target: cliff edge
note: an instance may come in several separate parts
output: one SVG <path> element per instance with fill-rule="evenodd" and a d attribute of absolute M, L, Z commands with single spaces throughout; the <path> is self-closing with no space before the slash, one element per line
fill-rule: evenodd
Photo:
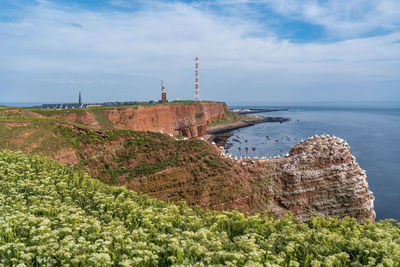
<path fill-rule="evenodd" d="M 50 110 L 48 109 L 31 109 L 23 112 L 29 112 L 28 116 L 51 117 L 49 118 L 65 120 L 76 123 L 83 124 L 95 129 L 123 129 L 139 131 L 153 131 L 176 135 L 180 135 L 191 138 L 206 135 L 206 127 L 215 120 L 225 118 L 227 109 L 227 105 L 221 102 L 203 101 L 199 102 L 187 101 L 179 101 L 161 105 L 155 104 L 131 106 L 111 107 L 97 107 L 82 109 Z M 14 112 L 22 113 L 21 110 L 14 109 Z"/>
<path fill-rule="evenodd" d="M 236 209 L 243 212 L 254 213 L 266 211 L 277 217 L 282 217 L 288 210 L 301 221 L 308 221 L 312 215 L 336 216 L 340 217 L 351 216 L 360 221 L 369 220 L 373 221 L 375 217 L 372 192 L 368 188 L 365 171 L 360 168 L 350 150 L 350 146 L 342 139 L 325 135 L 313 137 L 294 146 L 289 153 L 283 156 L 266 159 L 233 159 L 227 155 L 223 149 L 204 141 L 194 139 L 180 138 L 151 131 L 144 132 L 125 130 L 131 126 L 122 124 L 116 117 L 115 128 L 119 127 L 119 122 L 123 129 L 93 129 L 62 120 L 35 117 L 3 116 L 0 120 L 0 149 L 20 150 L 30 154 L 41 154 L 54 159 L 61 163 L 74 165 L 78 168 L 85 168 L 94 176 L 108 184 L 123 185 L 128 188 L 162 200 L 175 201 L 184 200 L 191 206 L 231 210 Z M 206 123 L 207 109 L 200 109 L 200 105 L 190 107 L 195 118 L 189 123 L 184 123 L 185 127 L 195 122 Z M 162 111 L 163 106 L 152 109 L 154 116 Z M 222 115 L 224 105 L 219 105 L 216 112 Z M 172 109 L 178 113 L 181 107 L 177 106 Z M 193 129 L 191 135 L 200 134 Z M 214 105 L 210 104 L 209 113 Z M 175 130 L 181 128 L 171 127 Z"/>
<path fill-rule="evenodd" d="M 326 135 L 311 138 L 293 147 L 290 152 L 283 156 L 269 159 L 254 159 L 232 160 L 247 172 L 253 174 L 246 180 L 249 185 L 248 196 L 238 197 L 223 205 L 241 210 L 256 212 L 267 210 L 274 216 L 281 217 L 289 210 L 301 221 L 308 221 L 312 215 L 336 216 L 341 217 L 348 216 L 355 217 L 360 221 L 369 220 L 374 221 L 375 215 L 373 202 L 374 197 L 368 186 L 365 171 L 361 169 L 350 151 L 350 146 L 343 139 Z"/>

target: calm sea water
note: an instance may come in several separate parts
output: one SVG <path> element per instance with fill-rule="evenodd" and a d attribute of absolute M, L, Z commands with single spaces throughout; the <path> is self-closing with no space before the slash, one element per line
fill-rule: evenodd
<path fill-rule="evenodd" d="M 352 154 L 356 157 L 359 164 L 367 173 L 367 180 L 375 198 L 375 209 L 378 220 L 382 219 L 393 218 L 400 221 L 400 103 L 391 103 L 337 104 L 313 105 L 295 105 L 243 106 L 231 106 L 245 108 L 273 108 L 278 107 L 289 108 L 289 111 L 262 113 L 256 115 L 289 117 L 292 121 L 285 123 L 265 123 L 233 131 L 233 136 L 227 141 L 233 145 L 227 151 L 233 155 L 242 156 L 271 156 L 278 155 L 288 152 L 292 146 L 312 135 L 325 133 L 332 134 L 345 139 L 350 145 Z M 244 148 L 248 146 L 248 153 Z"/>
<path fill-rule="evenodd" d="M 27 107 L 40 106 L 45 103 L 41 102 L 0 102 L 0 106 L 2 105 L 6 106 L 15 107 Z"/>

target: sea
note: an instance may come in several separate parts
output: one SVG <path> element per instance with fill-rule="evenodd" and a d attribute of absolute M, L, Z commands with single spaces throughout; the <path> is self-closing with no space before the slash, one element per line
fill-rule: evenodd
<path fill-rule="evenodd" d="M 42 102 L 0 102 L 0 106 L 20 107 L 26 107 L 41 106 L 41 105 L 46 103 Z M 50 102 L 50 103 L 54 103 L 53 102 Z M 54 102 L 55 103 L 57 103 L 58 102 Z"/>
<path fill-rule="evenodd" d="M 226 150 L 234 156 L 267 157 L 284 154 L 300 141 L 316 134 L 320 135 L 325 133 L 343 138 L 350 144 L 352 153 L 361 167 L 366 170 L 369 186 L 375 197 L 375 209 L 378 220 L 393 218 L 400 222 L 400 102 L 359 102 L 355 103 L 312 103 L 249 105 L 230 105 L 229 108 L 287 108 L 287 111 L 270 112 L 253 114 L 270 117 L 285 117 L 290 118 L 290 122 L 278 123 L 263 123 L 232 131 L 233 136 L 228 139 Z"/>
<path fill-rule="evenodd" d="M 269 112 L 253 114 L 270 117 L 285 117 L 290 118 L 290 122 L 278 123 L 263 123 L 233 131 L 233 136 L 228 139 L 230 147 L 226 150 L 234 156 L 249 156 L 256 157 L 282 155 L 289 151 L 291 147 L 313 135 L 327 134 L 335 135 L 344 139 L 350 144 L 352 153 L 361 167 L 366 170 L 369 186 L 375 197 L 375 209 L 378 220 L 393 218 L 400 222 L 400 102 L 352 102 L 340 103 L 327 102 L 325 103 L 265 103 L 257 105 L 245 103 L 241 104 L 229 105 L 229 108 L 284 108 L 288 111 Z M 38 102 L 26 103 L 8 102 L 1 105 L 25 107 L 42 105 Z"/>

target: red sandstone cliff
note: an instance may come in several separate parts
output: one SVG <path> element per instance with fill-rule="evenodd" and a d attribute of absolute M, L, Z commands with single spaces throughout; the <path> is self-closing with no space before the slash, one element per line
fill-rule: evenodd
<path fill-rule="evenodd" d="M 78 110 L 67 110 L 53 114 L 49 113 L 51 118 L 62 119 L 85 124 L 97 129 L 104 128 L 126 129 L 140 131 L 153 131 L 189 137 L 197 137 L 205 134 L 207 125 L 215 119 L 220 119 L 225 118 L 226 104 L 219 102 L 192 102 L 190 103 L 177 103 L 162 105 L 148 105 L 132 107 L 98 108 Z"/>
<path fill-rule="evenodd" d="M 127 129 L 141 131 L 161 131 L 165 133 L 190 137 L 195 137 L 204 135 L 206 132 L 206 128 L 207 124 L 212 122 L 213 119 L 219 119 L 224 118 L 227 107 L 225 103 L 209 102 L 196 102 L 196 103 L 185 105 L 167 105 L 145 106 L 138 106 L 137 109 L 133 108 L 125 108 L 109 109 L 105 110 L 106 116 L 113 124 L 115 128 L 122 129 Z"/>
<path fill-rule="evenodd" d="M 213 175 L 198 179 L 198 182 L 193 182 L 189 171 L 185 171 L 169 176 L 165 171 L 142 179 L 136 179 L 125 185 L 135 191 L 139 191 L 161 199 L 179 200 L 182 196 L 191 205 L 199 205 L 205 207 L 214 207 L 218 209 L 238 209 L 239 211 L 252 213 L 266 211 L 276 217 L 283 217 L 288 210 L 301 221 L 307 221 L 313 215 L 337 216 L 341 217 L 348 216 L 356 218 L 360 221 L 369 220 L 374 222 L 375 216 L 372 192 L 369 190 L 365 172 L 360 168 L 350 151 L 350 147 L 343 139 L 325 136 L 310 139 L 297 145 L 285 156 L 267 159 L 244 159 L 236 160 L 225 157 L 227 170 L 220 170 L 221 175 Z"/>

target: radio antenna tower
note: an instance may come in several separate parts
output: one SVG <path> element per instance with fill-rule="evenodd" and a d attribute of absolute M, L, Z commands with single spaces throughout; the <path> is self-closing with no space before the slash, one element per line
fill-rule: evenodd
<path fill-rule="evenodd" d="M 195 101 L 200 101 L 199 92 L 199 76 L 198 78 L 199 72 L 199 64 L 198 62 L 199 58 L 197 57 L 195 57 Z"/>

